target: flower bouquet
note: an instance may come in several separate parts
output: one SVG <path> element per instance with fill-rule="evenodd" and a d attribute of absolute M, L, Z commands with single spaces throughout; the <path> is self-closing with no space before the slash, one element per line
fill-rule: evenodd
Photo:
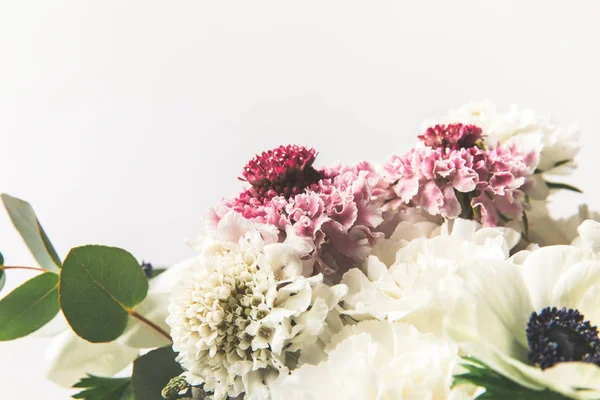
<path fill-rule="evenodd" d="M 0 300 L 0 340 L 13 340 L 28 335 L 55 336 L 46 355 L 50 363 L 47 378 L 62 386 L 77 388 L 76 399 L 130 400 L 177 399 L 355 399 L 600 399 L 600 228 L 584 206 L 570 219 L 555 220 L 549 214 L 547 200 L 556 190 L 578 190 L 564 182 L 572 170 L 579 147 L 575 130 L 562 130 L 550 120 L 515 108 L 503 113 L 488 103 L 465 105 L 439 120 L 426 123 L 413 150 L 393 155 L 381 164 L 318 165 L 316 150 L 296 145 L 282 146 L 254 157 L 241 171 L 244 189 L 208 210 L 201 235 L 188 243 L 197 256 L 166 269 L 154 268 L 120 248 L 92 245 L 74 248 L 61 260 L 29 204 L 3 193 L 4 206 L 40 266 L 1 266 L 0 283 L 12 268 L 32 269 L 39 273 Z"/>

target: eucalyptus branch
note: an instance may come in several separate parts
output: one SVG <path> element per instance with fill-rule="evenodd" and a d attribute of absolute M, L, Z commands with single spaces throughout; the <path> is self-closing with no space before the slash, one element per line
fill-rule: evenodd
<path fill-rule="evenodd" d="M 3 270 L 12 269 L 33 270 L 35 271 L 46 272 L 46 270 L 37 267 L 19 266 L 0 266 L 0 270 L 5 269 Z"/>
<path fill-rule="evenodd" d="M 163 329 L 159 326 L 138 313 L 134 310 L 128 310 L 129 315 L 139 320 L 153 329 L 163 336 L 167 338 L 170 341 L 172 341 L 170 334 Z"/>

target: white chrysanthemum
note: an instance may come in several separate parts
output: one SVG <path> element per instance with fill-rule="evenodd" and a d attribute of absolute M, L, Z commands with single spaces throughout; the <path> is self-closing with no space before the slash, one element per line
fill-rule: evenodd
<path fill-rule="evenodd" d="M 501 112 L 488 101 L 477 103 L 470 103 L 452 111 L 444 118 L 444 122 L 458 122 L 475 124 L 482 128 L 487 136 L 486 140 L 493 145 L 496 141 L 504 143 L 510 140 L 516 140 L 524 150 L 535 150 L 540 153 L 540 161 L 538 167 L 543 172 L 560 173 L 559 167 L 572 163 L 580 148 L 579 135 L 576 128 L 572 127 L 567 130 L 562 130 L 548 117 L 541 117 L 531 110 L 525 109 L 521 110 L 512 105 L 507 112 Z"/>
<path fill-rule="evenodd" d="M 474 262 L 472 266 L 461 268 L 457 273 L 463 280 L 462 296 L 453 312 L 444 317 L 445 333 L 459 344 L 464 351 L 483 361 L 495 370 L 526 387 L 536 390 L 552 389 L 574 399 L 600 398 L 600 368 L 592 363 L 600 361 L 600 340 L 595 326 L 600 325 L 600 256 L 589 249 L 572 246 L 549 246 L 529 252 L 519 266 L 509 262 Z M 582 225 L 583 235 L 593 248 L 599 243 L 598 226 Z"/>
<path fill-rule="evenodd" d="M 245 399 L 269 399 L 269 390 L 265 383 L 276 377 L 280 370 L 285 370 L 319 340 L 320 335 L 329 335 L 327 321 L 331 311 L 345 294 L 346 288 L 341 285 L 330 287 L 322 283 L 322 275 L 307 278 L 300 276 L 289 276 L 281 260 L 295 262 L 298 258 L 294 247 L 276 243 L 265 245 L 251 228 L 237 243 L 215 241 L 204 247 L 204 254 L 191 269 L 190 276 L 181 284 L 171 302 L 167 321 L 170 326 L 175 350 L 179 353 L 178 360 L 185 369 L 188 382 L 193 385 L 203 385 L 206 391 L 214 392 L 215 399 L 223 399 L 245 393 Z M 275 251 L 269 250 L 270 246 L 277 246 Z M 297 272 L 303 271 L 299 263 Z M 284 256 L 286 249 L 291 252 Z"/>
<path fill-rule="evenodd" d="M 318 365 L 305 365 L 284 378 L 277 381 L 272 388 L 274 398 L 292 400 L 342 399 L 347 400 L 379 400 L 424 399 L 439 400 L 453 398 L 450 388 L 453 370 L 458 360 L 456 346 L 448 341 L 436 338 L 434 335 L 421 333 L 413 326 L 401 323 L 389 323 L 385 321 L 366 321 L 353 326 L 346 326 L 340 334 L 335 337 L 328 351 L 328 360 Z"/>
<path fill-rule="evenodd" d="M 443 224 L 439 235 L 431 238 L 419 237 L 401 246 L 395 255 L 395 261 L 390 267 L 375 256 L 369 256 L 363 269 L 353 269 L 345 274 L 342 281 L 350 290 L 343 304 L 346 314 L 358 320 L 375 318 L 395 321 L 400 320 L 411 323 L 424 332 L 441 333 L 441 320 L 454 306 L 453 301 L 460 289 L 460 283 L 455 271 L 471 260 L 506 260 L 509 256 L 509 252 L 519 239 L 519 233 L 509 228 L 482 228 L 477 222 L 458 219 Z M 414 236 L 412 230 L 408 230 L 409 238 Z M 398 229 L 404 229 L 404 225 L 399 225 Z"/>

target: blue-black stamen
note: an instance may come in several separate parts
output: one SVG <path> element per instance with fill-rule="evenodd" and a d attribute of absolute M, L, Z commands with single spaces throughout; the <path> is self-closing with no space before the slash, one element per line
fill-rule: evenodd
<path fill-rule="evenodd" d="M 547 307 L 539 313 L 533 312 L 527 326 L 527 337 L 530 351 L 528 356 L 531 363 L 539 366 L 543 369 L 549 368 L 561 362 L 574 361 L 580 361 L 600 364 L 600 339 L 597 327 L 590 324 L 578 310 L 563 308 L 559 310 L 555 307 Z"/>
<path fill-rule="evenodd" d="M 142 261 L 142 262 L 140 266 L 141 268 L 148 278 L 150 278 L 152 277 L 152 273 L 153 267 L 151 263 L 149 263 Z"/>

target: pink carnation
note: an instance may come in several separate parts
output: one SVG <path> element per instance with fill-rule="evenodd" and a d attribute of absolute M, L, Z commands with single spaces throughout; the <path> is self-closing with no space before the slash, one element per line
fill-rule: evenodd
<path fill-rule="evenodd" d="M 382 207 L 387 191 L 387 185 L 370 163 L 362 162 L 354 166 L 337 166 L 316 170 L 312 166 L 316 152 L 298 146 L 282 146 L 277 149 L 266 152 L 252 160 L 245 168 L 244 178 L 252 185 L 235 198 L 224 200 L 210 211 L 208 220 L 214 227 L 231 209 L 250 221 L 274 225 L 280 230 L 280 238 L 284 241 L 287 227 L 291 227 L 296 235 L 310 239 L 315 243 L 316 252 L 312 255 L 317 262 L 316 269 L 334 280 L 341 278 L 342 273 L 360 264 L 369 254 L 371 244 L 380 234 L 374 231 L 382 221 Z"/>
<path fill-rule="evenodd" d="M 494 148 L 486 153 L 486 166 L 480 170 L 481 180 L 476 193 L 471 202 L 472 207 L 480 212 L 480 221 L 487 226 L 494 226 L 501 225 L 511 220 L 522 220 L 524 210 L 527 205 L 525 191 L 530 178 L 537 164 L 534 153 L 522 154 L 514 143 Z"/>
<path fill-rule="evenodd" d="M 425 148 L 413 149 L 403 156 L 393 156 L 384 167 L 386 179 L 391 182 L 393 193 L 404 203 L 409 203 L 422 208 L 432 215 L 441 215 L 448 218 L 455 218 L 461 215 L 461 205 L 455 192 L 467 193 L 475 190 L 480 178 L 476 170 L 482 163 L 478 149 L 449 150 L 440 147 L 436 149 L 427 147 Z"/>
<path fill-rule="evenodd" d="M 496 226 L 512 220 L 521 221 L 526 204 L 526 196 L 524 190 L 535 167 L 535 154 L 522 154 L 514 143 L 488 150 L 477 147 L 476 143 L 481 137 L 481 129 L 471 125 L 454 124 L 447 126 L 438 126 L 429 129 L 419 138 L 430 147 L 414 149 L 401 156 L 393 156 L 384 166 L 386 180 L 391 186 L 385 210 L 399 207 L 405 204 L 423 209 L 432 215 L 440 215 L 446 218 L 455 218 L 459 217 L 480 220 L 485 226 Z"/>

